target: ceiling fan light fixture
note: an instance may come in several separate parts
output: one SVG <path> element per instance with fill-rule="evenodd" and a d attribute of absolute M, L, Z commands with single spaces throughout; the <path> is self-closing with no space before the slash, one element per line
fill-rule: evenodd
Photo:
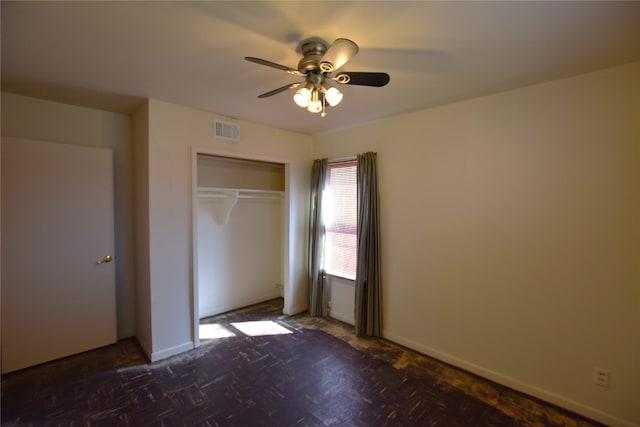
<path fill-rule="evenodd" d="M 339 69 L 358 53 L 360 47 L 354 42 L 345 38 L 336 39 L 330 46 L 324 40 L 317 37 L 313 37 L 300 41 L 297 50 L 302 56 L 296 69 L 259 58 L 253 57 L 244 57 L 248 61 L 284 71 L 304 78 L 302 81 L 286 85 L 259 95 L 258 98 L 264 98 L 272 96 L 290 89 L 298 89 L 293 96 L 295 104 L 313 113 L 319 113 L 324 118 L 327 114 L 327 106 L 335 107 L 342 101 L 343 95 L 340 90 L 330 85 L 328 81 L 333 81 L 339 84 L 379 87 L 385 86 L 390 79 L 388 74 L 380 72 L 341 72 L 334 76 L 330 74 Z"/>
<path fill-rule="evenodd" d="M 337 88 L 333 87 L 329 87 L 329 88 L 324 90 L 325 99 L 326 99 L 328 104 L 333 107 L 337 105 L 342 101 L 343 95 Z"/>
<path fill-rule="evenodd" d="M 320 99 L 319 93 L 317 89 L 315 89 L 311 91 L 311 98 L 307 107 L 307 111 L 314 113 L 318 113 L 322 111 L 322 102 Z"/>
<path fill-rule="evenodd" d="M 322 103 L 319 101 L 311 101 L 309 104 L 308 108 L 307 106 L 308 111 L 314 113 L 318 113 L 322 111 Z"/>
<path fill-rule="evenodd" d="M 311 91 L 305 87 L 300 89 L 294 94 L 293 98 L 295 103 L 299 106 L 303 108 L 304 108 L 308 107 L 311 96 Z"/>

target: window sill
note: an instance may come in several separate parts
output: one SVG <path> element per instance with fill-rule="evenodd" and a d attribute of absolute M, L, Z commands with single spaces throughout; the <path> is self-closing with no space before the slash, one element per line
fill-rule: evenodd
<path fill-rule="evenodd" d="M 351 278 L 336 274 L 327 272 L 325 272 L 325 275 L 331 277 L 331 278 L 335 278 L 348 282 L 355 283 L 355 278 Z"/>

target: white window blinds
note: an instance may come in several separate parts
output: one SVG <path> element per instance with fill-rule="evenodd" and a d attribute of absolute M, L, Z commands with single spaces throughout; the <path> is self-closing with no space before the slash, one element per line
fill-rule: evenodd
<path fill-rule="evenodd" d="M 357 187 L 356 174 L 357 162 L 354 160 L 345 162 L 329 163 L 327 170 L 327 188 L 323 201 L 325 216 L 326 239 L 325 244 L 325 271 L 329 274 L 355 280 L 357 256 Z"/>

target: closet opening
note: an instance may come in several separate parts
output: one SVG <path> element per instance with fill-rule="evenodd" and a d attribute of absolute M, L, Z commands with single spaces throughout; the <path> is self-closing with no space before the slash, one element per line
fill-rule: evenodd
<path fill-rule="evenodd" d="M 287 299 L 286 285 L 289 281 L 285 274 L 288 258 L 288 222 L 287 163 L 260 157 L 239 157 L 241 153 L 209 152 L 195 149 L 192 153 L 193 169 L 193 314 L 193 337 L 195 346 L 214 335 L 228 333 L 200 321 L 208 317 L 278 298 Z"/>

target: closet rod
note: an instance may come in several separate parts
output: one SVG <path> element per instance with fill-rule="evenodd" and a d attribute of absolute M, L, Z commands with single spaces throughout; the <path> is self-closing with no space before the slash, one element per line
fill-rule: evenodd
<path fill-rule="evenodd" d="M 273 194 L 254 195 L 242 194 L 238 194 L 238 199 L 269 199 L 278 200 L 283 199 L 283 195 Z M 198 197 L 203 198 L 210 198 L 214 199 L 221 198 L 219 199 L 234 197 L 230 195 L 220 194 L 199 194 Z"/>
<path fill-rule="evenodd" d="M 283 191 L 269 190 L 246 189 L 226 188 L 199 187 L 198 190 L 198 197 L 205 198 L 229 198 L 229 197 L 246 199 L 250 198 L 259 199 L 281 199 L 285 196 Z"/>
<path fill-rule="evenodd" d="M 198 192 L 231 192 L 238 191 L 236 192 L 257 193 L 277 193 L 282 194 L 284 191 L 274 190 L 250 189 L 244 188 L 236 188 L 214 187 L 198 187 Z"/>

